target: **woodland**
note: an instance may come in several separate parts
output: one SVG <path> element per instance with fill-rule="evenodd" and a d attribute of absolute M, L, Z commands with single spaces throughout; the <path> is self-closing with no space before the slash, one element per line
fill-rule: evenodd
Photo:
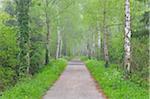
<path fill-rule="evenodd" d="M 104 92 L 110 99 L 149 99 L 149 70 L 150 72 L 149 63 L 149 47 L 150 13 L 150 0 L 0 0 L 0 99 L 39 99 L 54 82 L 65 69 L 68 61 L 74 58 L 78 58 L 84 62 L 89 70 Z"/>

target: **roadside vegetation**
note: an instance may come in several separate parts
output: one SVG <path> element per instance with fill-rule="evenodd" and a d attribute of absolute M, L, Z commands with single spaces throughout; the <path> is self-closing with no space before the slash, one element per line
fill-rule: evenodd
<path fill-rule="evenodd" d="M 12 88 L 9 89 L 3 93 L 2 97 L 0 97 L 0 99 L 38 99 L 42 98 L 42 97 L 45 93 L 53 84 L 58 78 L 59 76 L 65 68 L 67 64 L 67 61 L 63 59 L 58 59 L 60 60 L 53 60 L 50 64 L 46 66 L 42 69 L 35 75 L 32 77 L 28 77 L 23 79 L 19 82 Z"/>
<path fill-rule="evenodd" d="M 97 82 L 100 87 L 108 98 L 113 99 L 149 99 L 149 94 L 148 85 L 146 85 L 145 86 L 146 82 L 144 83 L 137 83 L 133 82 L 137 77 L 136 78 L 130 77 L 132 78 L 126 79 L 124 78 L 124 74 L 123 70 L 119 69 L 117 64 L 110 64 L 110 68 L 106 68 L 104 67 L 105 63 L 104 61 L 91 60 L 87 60 L 86 63 L 87 66 L 93 76 Z"/>

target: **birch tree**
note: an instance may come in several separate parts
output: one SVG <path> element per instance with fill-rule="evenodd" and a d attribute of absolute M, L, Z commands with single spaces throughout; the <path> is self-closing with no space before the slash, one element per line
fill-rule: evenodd
<path fill-rule="evenodd" d="M 60 57 L 61 53 L 61 43 L 62 45 L 61 36 L 61 32 L 59 24 L 60 26 L 60 19 L 58 5 L 57 7 L 57 15 L 58 13 L 57 22 L 57 44 L 56 55 L 56 59 L 58 59 Z"/>
<path fill-rule="evenodd" d="M 131 35 L 131 29 L 130 22 L 131 24 L 130 19 L 130 0 L 125 0 L 125 32 L 124 37 L 125 35 L 124 40 L 124 49 L 125 53 L 124 60 L 124 67 L 126 71 L 126 72 L 130 72 L 131 66 L 131 41 L 130 43 Z"/>
<path fill-rule="evenodd" d="M 97 59 L 100 59 L 101 46 L 101 34 L 99 21 L 97 21 L 97 37 L 98 35 L 97 40 Z"/>
<path fill-rule="evenodd" d="M 106 0 L 104 3 L 103 16 L 103 45 L 104 57 L 105 63 L 105 67 L 108 67 L 109 61 L 108 47 L 108 44 L 107 46 L 108 42 L 107 43 L 108 39 L 107 41 L 108 36 L 107 38 L 107 32 L 106 19 Z"/>

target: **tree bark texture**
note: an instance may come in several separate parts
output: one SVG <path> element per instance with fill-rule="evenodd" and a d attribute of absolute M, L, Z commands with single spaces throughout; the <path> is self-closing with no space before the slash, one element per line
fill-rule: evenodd
<path fill-rule="evenodd" d="M 124 67 L 127 72 L 130 72 L 131 68 L 131 41 L 130 43 L 131 37 L 131 33 L 130 18 L 130 0 L 125 0 L 125 28 L 124 43 L 124 49 L 125 53 L 124 60 Z"/>

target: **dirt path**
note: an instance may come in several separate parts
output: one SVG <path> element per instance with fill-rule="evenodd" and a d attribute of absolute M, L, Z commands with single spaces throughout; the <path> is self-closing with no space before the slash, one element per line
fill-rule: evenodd
<path fill-rule="evenodd" d="M 61 75 L 59 79 L 54 85 L 46 94 L 43 98 L 44 99 L 104 99 L 102 95 L 103 94 L 100 94 L 96 87 L 96 86 L 95 82 L 94 82 L 85 66 L 82 62 L 78 60 L 74 60 L 69 62 L 67 67 L 63 74 Z"/>

